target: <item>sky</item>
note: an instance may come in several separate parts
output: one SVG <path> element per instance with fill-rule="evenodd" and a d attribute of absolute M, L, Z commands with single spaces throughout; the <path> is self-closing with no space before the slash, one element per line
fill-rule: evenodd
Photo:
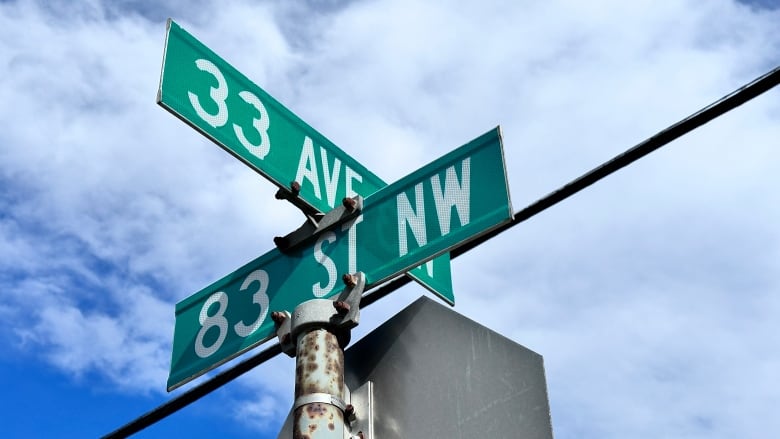
<path fill-rule="evenodd" d="M 176 303 L 273 247 L 272 237 L 285 234 L 301 224 L 301 212 L 273 198 L 275 187 L 156 104 L 167 17 L 175 21 L 386 182 L 394 181 L 500 124 L 502 128 L 510 191 L 515 211 L 766 72 L 780 65 L 780 5 L 777 1 L 692 0 L 666 1 L 355 1 L 47 1 L 0 1 L 0 382 L 4 437 L 94 437 L 110 432 L 200 382 L 166 393 Z M 780 429 L 780 277 L 780 88 L 768 92 L 453 261 L 454 310 L 544 356 L 553 427 L 556 438 L 758 438 Z M 279 356 L 136 436 L 145 438 L 196 437 L 275 438 L 292 401 L 294 360 Z M 364 310 L 354 341 L 427 292 L 412 283 Z"/>

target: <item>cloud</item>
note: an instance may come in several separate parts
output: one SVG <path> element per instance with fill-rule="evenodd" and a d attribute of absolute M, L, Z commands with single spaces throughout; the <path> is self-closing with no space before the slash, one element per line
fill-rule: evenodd
<path fill-rule="evenodd" d="M 85 312 L 75 306 L 61 305 L 43 307 L 37 314 L 36 324 L 28 331 L 20 330 L 22 337 L 34 340 L 46 352 L 45 356 L 56 366 L 78 378 L 88 374 L 101 376 L 120 389 L 131 392 L 158 390 L 159 384 L 165 380 L 170 360 L 167 351 L 171 348 L 168 334 L 172 334 L 172 327 L 168 318 L 172 304 L 160 301 L 138 290 L 126 291 L 130 298 L 119 316 L 98 312 Z"/>
<path fill-rule="evenodd" d="M 275 434 L 291 409 L 293 401 L 293 387 L 295 380 L 295 359 L 280 355 L 268 361 L 261 366 L 238 379 L 234 388 L 226 398 L 230 406 L 234 408 L 231 412 L 233 421 L 241 424 L 251 429 Z"/>
<path fill-rule="evenodd" d="M 173 303 L 270 247 L 273 228 L 261 226 L 290 217 L 291 209 L 266 212 L 259 200 L 272 200 L 273 191 L 250 172 L 154 104 L 165 29 L 131 15 L 106 20 L 104 7 L 98 3 L 82 4 L 61 17 L 57 3 L 46 9 L 33 2 L 1 4 L 2 52 L 0 60 L 10 71 L 1 81 L 5 104 L 0 113 L 8 128 L 0 135 L 1 191 L 0 242 L 1 279 L 12 305 L 4 312 L 15 317 L 2 331 L 17 346 L 30 349 L 37 344 L 54 365 L 73 375 L 96 372 L 128 391 L 162 391 L 169 361 Z M 180 140 L 184 132 L 190 140 Z"/>
<path fill-rule="evenodd" d="M 706 2 L 577 2 L 560 0 L 535 4 L 511 2 L 412 2 L 408 1 L 194 4 L 141 2 L 0 2 L 0 102 L 0 276 L 4 291 L 2 337 L 15 349 L 37 352 L 54 367 L 77 380 L 95 376 L 127 393 L 162 392 L 169 360 L 174 303 L 271 248 L 271 236 L 284 234 L 300 223 L 300 213 L 273 198 L 274 187 L 154 104 L 164 41 L 164 20 L 169 14 L 219 54 L 386 181 L 394 180 L 501 123 L 514 206 L 518 209 L 776 65 L 780 46 L 776 25 L 780 12 L 726 0 Z M 779 310 L 780 235 L 777 187 L 780 104 L 773 90 L 454 261 L 457 310 L 544 355 L 557 437 L 714 437 L 759 436 L 777 424 L 770 410 L 778 405 L 776 316 Z M 241 390 L 229 399 L 239 417 L 253 419 L 251 427 L 265 431 L 285 412 L 292 395 L 292 360 L 280 358 L 239 380 Z M 354 338 L 371 329 L 421 292 L 409 286 L 367 310 Z"/>

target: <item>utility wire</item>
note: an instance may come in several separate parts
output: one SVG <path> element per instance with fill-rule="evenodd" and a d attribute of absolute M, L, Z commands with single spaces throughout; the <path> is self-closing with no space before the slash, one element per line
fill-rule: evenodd
<path fill-rule="evenodd" d="M 282 352 L 279 344 L 277 343 L 245 360 L 234 367 L 219 374 L 207 381 L 170 400 L 118 429 L 102 437 L 104 438 L 125 438 L 157 422 L 183 408 L 231 381 Z"/>
<path fill-rule="evenodd" d="M 669 127 L 570 182 L 514 214 L 510 222 L 452 250 L 450 254 L 453 259 L 520 223 L 573 195 L 615 172 L 627 166 L 671 142 L 780 84 L 780 65 L 774 69 L 701 110 Z M 280 353 L 281 349 L 279 344 L 275 344 L 228 370 L 174 398 L 105 436 L 102 438 L 123 438 L 142 430 L 183 408 L 231 381 Z M 407 276 L 401 276 L 361 298 L 360 308 L 364 308 L 410 282 L 411 278 Z"/>
<path fill-rule="evenodd" d="M 600 180 L 638 160 L 671 142 L 780 84 L 780 65 L 774 69 L 701 110 L 669 127 L 568 183 L 562 187 L 531 204 L 515 214 L 512 221 L 470 242 L 451 250 L 451 257 L 454 258 L 510 228 L 526 220 L 595 183 Z"/>

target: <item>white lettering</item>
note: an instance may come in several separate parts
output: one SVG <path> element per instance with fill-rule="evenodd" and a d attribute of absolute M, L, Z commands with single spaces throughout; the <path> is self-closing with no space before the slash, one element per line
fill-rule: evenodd
<path fill-rule="evenodd" d="M 348 166 L 346 166 L 345 178 L 346 182 L 346 192 L 345 196 L 351 198 L 359 194 L 355 191 L 354 191 L 352 183 L 353 181 L 362 182 L 362 176 L 358 174 L 354 171 Z"/>
<path fill-rule="evenodd" d="M 460 221 L 461 227 L 469 223 L 470 219 L 470 157 L 464 159 L 461 165 L 461 183 L 458 184 L 457 177 L 454 166 L 446 169 L 444 190 L 442 191 L 441 185 L 438 174 L 431 177 L 431 184 L 442 237 L 450 232 L 451 216 L 452 208 L 455 207 Z"/>
<path fill-rule="evenodd" d="M 223 126 L 227 122 L 228 116 L 228 109 L 225 101 L 228 95 L 228 87 L 223 74 L 211 61 L 204 59 L 197 59 L 195 62 L 197 68 L 202 71 L 209 73 L 217 80 L 217 87 L 210 87 L 209 94 L 211 98 L 217 105 L 217 114 L 209 114 L 200 104 L 198 96 L 188 90 L 188 97 L 193 108 L 198 116 L 210 125 L 215 128 Z"/>
<path fill-rule="evenodd" d="M 260 142 L 256 145 L 249 142 L 245 136 L 243 128 L 236 124 L 233 124 L 234 133 L 241 144 L 252 154 L 262 160 L 270 151 L 271 146 L 268 131 L 270 124 L 268 113 L 265 107 L 256 95 L 248 91 L 242 91 L 238 94 L 244 101 L 256 109 L 261 116 L 253 119 L 252 124 L 254 128 L 260 135 Z"/>
<path fill-rule="evenodd" d="M 432 259 L 425 263 L 426 270 L 429 276 L 431 277 L 435 276 L 434 275 L 433 259 Z"/>
<path fill-rule="evenodd" d="M 342 231 L 348 231 L 348 273 L 353 274 L 357 272 L 356 252 L 357 248 L 356 225 L 363 221 L 363 216 L 359 215 L 358 217 L 346 223 L 342 227 Z"/>
<path fill-rule="evenodd" d="M 426 227 L 423 194 L 423 185 L 420 183 L 415 186 L 415 194 L 416 214 L 412 207 L 405 193 L 397 194 L 397 200 L 398 222 L 399 248 L 399 256 L 403 256 L 408 253 L 407 232 L 407 223 L 411 229 L 418 246 L 424 246 L 427 242 Z"/>
<path fill-rule="evenodd" d="M 220 291 L 211 295 L 204 303 L 199 314 L 199 320 L 201 327 L 197 334 L 194 347 L 197 355 L 202 358 L 206 358 L 216 352 L 222 345 L 227 335 L 228 326 L 228 322 L 224 315 L 228 304 L 228 297 L 224 292 Z M 218 327 L 218 337 L 209 347 L 205 346 L 204 341 L 205 335 L 211 327 Z M 218 307 L 214 315 L 209 316 L 208 311 L 214 303 L 218 303 Z"/>
<path fill-rule="evenodd" d="M 327 152 L 324 148 L 320 148 L 323 172 L 325 186 L 328 205 L 332 208 L 335 206 L 335 199 L 338 186 L 338 180 L 341 166 L 341 162 L 338 158 L 334 158 L 333 169 L 333 173 L 330 172 L 327 154 Z"/>
<path fill-rule="evenodd" d="M 240 337 L 247 337 L 258 329 L 263 323 L 268 312 L 269 299 L 266 293 L 269 283 L 269 278 L 268 273 L 264 270 L 260 269 L 250 273 L 245 279 L 241 286 L 240 291 L 245 291 L 255 282 L 258 284 L 257 291 L 252 295 L 253 303 L 259 305 L 260 309 L 258 316 L 252 324 L 247 325 L 240 321 L 234 325 L 234 330 Z"/>
<path fill-rule="evenodd" d="M 303 145 L 295 180 L 303 187 L 304 182 L 302 178 L 306 178 L 311 182 L 315 196 L 319 199 L 322 199 L 319 184 L 319 179 L 317 173 L 316 162 L 314 154 L 312 140 L 306 135 Z"/>
<path fill-rule="evenodd" d="M 335 264 L 331 258 L 323 253 L 322 248 L 323 241 L 327 241 L 330 245 L 336 240 L 336 236 L 334 232 L 330 231 L 322 234 L 317 240 L 314 247 L 314 255 L 316 262 L 323 266 L 326 270 L 328 275 L 328 281 L 324 288 L 321 283 L 316 283 L 312 285 L 312 291 L 315 297 L 320 298 L 325 296 L 332 291 L 336 283 L 337 273 L 337 269 Z"/>

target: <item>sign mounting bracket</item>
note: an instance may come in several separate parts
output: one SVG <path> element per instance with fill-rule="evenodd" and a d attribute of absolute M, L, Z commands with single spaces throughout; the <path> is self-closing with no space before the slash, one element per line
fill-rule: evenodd
<path fill-rule="evenodd" d="M 319 220 L 324 214 L 314 207 L 304 201 L 300 196 L 301 185 L 296 180 L 290 183 L 290 188 L 280 187 L 274 197 L 279 200 L 287 200 L 296 207 L 308 218 L 310 217 Z"/>
<path fill-rule="evenodd" d="M 313 326 L 320 326 L 327 327 L 334 331 L 341 346 L 346 347 L 350 340 L 350 330 L 359 324 L 360 316 L 360 303 L 366 284 L 365 274 L 361 272 L 352 274 L 344 274 L 342 279 L 346 287 L 335 299 L 312 299 L 296 307 L 292 315 L 287 311 L 274 311 L 272 315 L 276 328 L 276 333 L 283 352 L 291 357 L 295 357 L 297 353 L 297 336 Z"/>
<path fill-rule="evenodd" d="M 352 198 L 347 197 L 342 200 L 342 205 L 336 207 L 324 215 L 315 210 L 316 215 L 311 215 L 306 210 L 314 208 L 301 208 L 306 217 L 306 221 L 297 229 L 282 237 L 275 237 L 274 242 L 277 248 L 283 253 L 289 253 L 307 245 L 318 238 L 317 237 L 327 230 L 351 220 L 359 216 L 363 208 L 363 198 L 358 195 Z M 300 208 L 299 203 L 292 201 L 301 199 L 294 196 L 291 198 L 286 198 L 285 192 L 281 189 L 277 193 L 276 199 L 287 199 L 295 205 Z M 295 187 L 295 181 L 290 187 Z M 281 192 L 283 197 L 278 196 Z M 290 191 L 291 194 L 295 192 Z"/>

